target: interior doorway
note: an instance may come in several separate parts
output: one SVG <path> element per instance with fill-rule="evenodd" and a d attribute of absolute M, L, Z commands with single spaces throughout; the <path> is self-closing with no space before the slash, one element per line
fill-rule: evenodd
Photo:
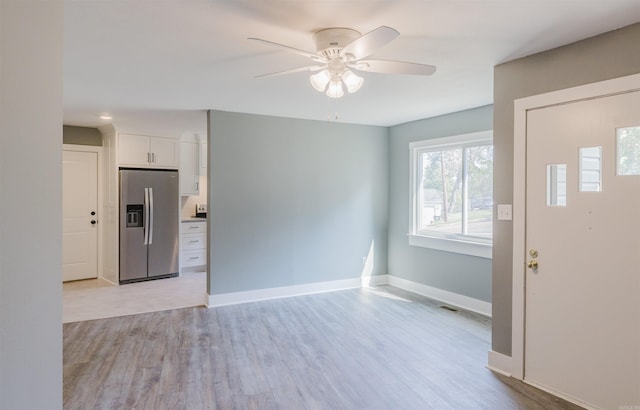
<path fill-rule="evenodd" d="M 97 147 L 73 146 L 65 146 L 63 152 L 63 278 L 64 282 L 84 279 L 97 278 L 99 274 L 99 249 L 100 239 L 98 199 L 99 192 L 98 183 L 98 157 L 101 149 Z"/>
<path fill-rule="evenodd" d="M 103 190 L 110 183 L 102 180 L 110 171 L 102 161 L 103 149 L 105 158 L 113 154 L 108 146 L 63 144 L 63 206 L 64 210 L 63 257 L 64 268 L 62 309 L 64 323 L 159 311 L 194 306 L 207 305 L 206 290 L 206 272 L 194 270 L 181 273 L 179 277 L 124 285 L 120 287 L 108 274 L 109 270 L 103 254 L 103 247 L 112 244 L 115 235 L 117 245 L 117 231 L 107 229 L 109 218 L 112 222 L 117 216 L 105 204 L 109 194 Z M 205 168 L 207 164 L 201 161 L 200 165 Z"/>

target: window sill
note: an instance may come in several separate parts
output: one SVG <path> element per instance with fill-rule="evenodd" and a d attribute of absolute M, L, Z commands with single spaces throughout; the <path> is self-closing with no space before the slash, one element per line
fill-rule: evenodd
<path fill-rule="evenodd" d="M 492 259 L 492 245 L 487 243 L 474 242 L 443 238 L 412 234 L 408 234 L 409 240 L 409 245 L 456 253 L 479 257 L 488 259 Z"/>

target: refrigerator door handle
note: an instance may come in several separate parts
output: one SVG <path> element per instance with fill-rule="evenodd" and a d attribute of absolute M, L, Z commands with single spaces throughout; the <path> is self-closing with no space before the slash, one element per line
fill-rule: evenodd
<path fill-rule="evenodd" d="M 144 188 L 144 227 L 143 226 L 144 234 L 144 245 L 148 245 L 149 243 L 149 188 Z"/>
<path fill-rule="evenodd" d="M 149 192 L 149 211 L 150 209 L 149 216 L 149 233 L 148 244 L 151 245 L 153 241 L 153 222 L 154 218 L 153 217 L 154 207 L 153 188 L 148 188 Z"/>

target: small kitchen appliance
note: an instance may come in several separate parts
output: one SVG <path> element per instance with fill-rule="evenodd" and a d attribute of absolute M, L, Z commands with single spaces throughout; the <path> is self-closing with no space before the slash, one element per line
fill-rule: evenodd
<path fill-rule="evenodd" d="M 207 205 L 205 204 L 196 204 L 196 208 L 195 217 L 200 218 L 206 218 L 207 216 Z"/>

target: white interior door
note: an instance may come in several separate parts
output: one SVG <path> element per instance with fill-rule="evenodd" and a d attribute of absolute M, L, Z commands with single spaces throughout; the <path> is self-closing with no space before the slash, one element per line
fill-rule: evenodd
<path fill-rule="evenodd" d="M 96 152 L 65 151 L 63 153 L 63 281 L 96 278 L 98 273 L 97 251 L 98 247 L 97 170 L 98 164 Z"/>
<path fill-rule="evenodd" d="M 640 92 L 632 92 L 527 111 L 526 218 L 526 257 L 530 264 L 525 275 L 525 323 L 524 378 L 528 382 L 592 408 L 615 409 L 640 407 L 640 174 L 640 157 Z"/>

